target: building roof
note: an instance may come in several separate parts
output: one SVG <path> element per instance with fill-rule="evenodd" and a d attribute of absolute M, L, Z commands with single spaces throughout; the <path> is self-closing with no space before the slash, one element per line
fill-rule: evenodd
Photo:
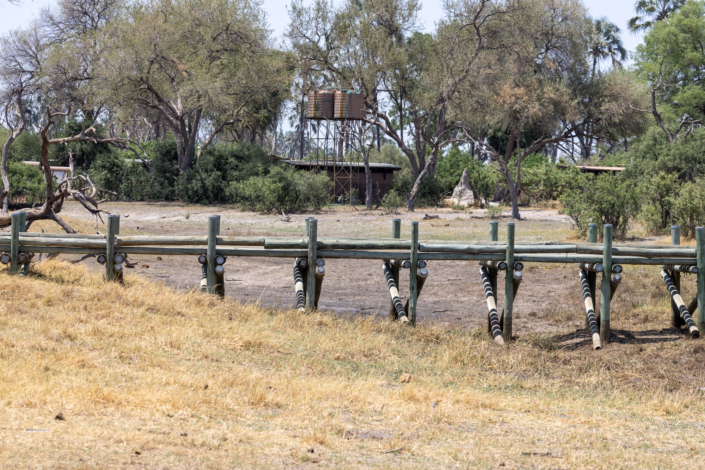
<path fill-rule="evenodd" d="M 620 172 L 626 169 L 623 167 L 617 167 L 595 166 L 585 166 L 575 165 L 575 168 L 579 169 L 582 172 L 598 173 L 607 172 Z M 571 167 L 571 165 L 557 165 L 563 169 L 567 169 Z"/>
<path fill-rule="evenodd" d="M 332 167 L 364 169 L 364 163 L 350 162 L 335 162 L 331 161 L 327 162 L 323 162 L 291 160 L 281 160 L 289 164 L 298 167 Z M 393 171 L 397 171 L 401 170 L 401 167 L 395 165 L 384 163 L 369 163 L 370 169 L 379 169 Z"/>

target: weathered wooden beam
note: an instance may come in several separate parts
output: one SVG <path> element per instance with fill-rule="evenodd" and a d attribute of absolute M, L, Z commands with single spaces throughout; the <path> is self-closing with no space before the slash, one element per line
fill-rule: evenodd
<path fill-rule="evenodd" d="M 697 275 L 697 299 L 698 321 L 697 325 L 700 330 L 705 330 L 705 227 L 698 227 L 695 229 L 696 241 L 697 263 L 698 272 Z"/>
<path fill-rule="evenodd" d="M 588 284 L 590 288 L 591 297 L 593 308 L 596 306 L 596 287 L 597 273 L 588 271 L 587 277 L 588 279 Z M 594 223 L 590 223 L 588 229 L 588 243 L 598 243 L 598 225 Z M 597 325 L 599 329 L 599 321 L 600 319 L 596 317 Z"/>
<path fill-rule="evenodd" d="M 78 239 L 101 240 L 105 240 L 107 236 L 98 234 L 84 234 L 78 233 L 74 234 L 64 233 L 54 233 L 32 232 L 24 232 L 20 235 L 23 237 L 54 238 L 67 239 Z M 9 240 L 11 234 L 0 234 L 0 241 L 6 238 Z"/>
<path fill-rule="evenodd" d="M 513 284 L 514 282 L 512 275 L 505 275 L 505 286 L 504 309 L 502 335 L 505 342 L 512 341 L 513 310 L 514 294 Z M 506 261 L 507 266 L 513 266 L 515 262 L 514 255 L 515 227 L 515 223 L 507 223 L 507 230 Z M 511 273 L 507 270 L 507 274 Z"/>
<path fill-rule="evenodd" d="M 24 247 L 45 246 L 83 247 L 88 248 L 93 248 L 106 249 L 106 240 L 94 239 L 68 238 L 62 238 L 28 237 L 20 236 L 19 239 L 20 246 Z"/>
<path fill-rule="evenodd" d="M 416 326 L 416 313 L 418 293 L 418 280 L 417 278 L 418 268 L 419 229 L 419 222 L 414 220 L 411 224 L 411 245 L 409 257 L 411 265 L 409 269 L 410 273 L 409 290 L 409 302 L 408 315 L 409 321 L 412 326 Z"/>
<path fill-rule="evenodd" d="M 515 299 L 521 283 L 523 276 L 521 271 L 513 271 L 512 277 L 513 281 L 513 295 Z M 502 311 L 499 315 L 499 321 L 500 325 L 503 325 L 504 313 L 504 307 Z"/>
<path fill-rule="evenodd" d="M 591 335 L 594 349 L 598 350 L 602 348 L 600 337 L 600 334 L 595 313 L 592 292 L 590 289 L 587 270 L 582 269 L 579 271 L 580 277 L 581 285 L 585 308 L 586 310 L 587 322 Z"/>
<path fill-rule="evenodd" d="M 501 345 L 505 344 L 502 335 L 502 330 L 500 326 L 495 299 L 495 296 L 492 290 L 487 270 L 487 268 L 481 267 L 480 270 L 482 280 L 488 309 L 491 334 L 495 342 Z"/>
<path fill-rule="evenodd" d="M 395 286 L 399 286 L 399 280 L 400 268 L 404 267 L 402 263 L 409 263 L 406 268 L 410 267 L 410 263 L 406 260 L 384 260 L 389 266 Z M 401 235 L 401 219 L 392 219 L 392 238 L 396 239 L 400 239 Z M 398 319 L 398 312 L 393 298 L 390 298 L 389 316 L 391 321 Z"/>
<path fill-rule="evenodd" d="M 639 248 L 627 246 L 612 247 L 612 257 L 619 257 L 661 258 L 696 258 L 695 249 L 682 247 L 683 248 L 674 248 L 669 246 L 665 248 L 661 248 L 655 245 L 650 248 Z M 600 254 L 600 244 L 591 245 L 585 244 L 577 244 L 577 254 Z"/>
<path fill-rule="evenodd" d="M 306 258 L 308 253 L 306 250 L 275 250 L 255 249 L 233 248 L 217 248 L 216 253 L 220 255 L 239 257 L 261 257 L 284 258 Z"/>
<path fill-rule="evenodd" d="M 580 255 L 567 253 L 569 254 L 515 254 L 515 260 L 525 263 L 529 262 L 536 263 L 564 263 L 568 264 L 585 262 L 586 263 L 597 263 L 601 262 L 602 258 L 601 256 L 589 255 Z"/>
<path fill-rule="evenodd" d="M 506 255 L 497 253 L 493 254 L 472 254 L 462 253 L 426 252 L 424 253 L 418 253 L 418 259 L 429 261 L 433 260 L 450 261 L 456 260 L 460 261 L 464 260 L 469 261 L 496 260 L 497 261 L 505 259 Z"/>
<path fill-rule="evenodd" d="M 612 262 L 612 224 L 605 224 L 603 228 L 603 265 L 604 269 L 602 279 L 601 294 L 600 329 L 600 338 L 603 345 L 609 343 L 611 334 L 610 323 L 610 300 L 611 286 L 609 273 L 611 272 Z"/>
<path fill-rule="evenodd" d="M 678 306 L 673 299 L 671 301 L 671 327 L 676 328 L 681 328 L 683 325 L 683 321 Z M 680 241 L 681 235 L 680 226 L 673 225 L 671 228 L 671 245 L 676 246 L 680 245 Z M 681 279 L 680 272 L 671 271 L 670 274 L 677 292 L 680 292 L 681 288 Z"/>
<path fill-rule="evenodd" d="M 207 292 L 214 294 L 215 292 L 216 281 L 215 270 L 216 265 L 215 260 L 216 254 L 217 240 L 216 240 L 220 230 L 220 216 L 216 215 L 208 216 L 208 234 L 206 254 L 207 258 Z"/>
<path fill-rule="evenodd" d="M 106 248 L 105 252 L 106 258 L 106 262 L 105 266 L 106 270 L 106 281 L 119 281 L 121 278 L 117 276 L 114 268 L 115 266 L 114 258 L 115 254 L 115 238 L 119 235 L 120 225 L 120 215 L 109 215 L 107 219 L 106 244 Z"/>
<path fill-rule="evenodd" d="M 19 273 L 20 269 L 20 264 L 18 258 L 20 250 L 20 233 L 25 232 L 26 228 L 26 213 L 22 211 L 12 213 L 11 218 L 11 227 L 10 254 L 11 258 L 10 265 L 10 274 L 15 275 Z"/>
<path fill-rule="evenodd" d="M 332 259 L 373 259 L 382 260 L 401 259 L 399 260 L 409 259 L 409 252 L 396 252 L 378 251 L 336 250 L 320 250 L 320 256 Z"/>
<path fill-rule="evenodd" d="M 468 244 L 464 245 L 433 243 L 421 243 L 419 246 L 419 252 L 448 253 L 471 254 L 504 254 L 506 251 L 506 246 L 500 245 L 472 245 Z"/>
<path fill-rule="evenodd" d="M 317 219 L 308 219 L 308 249 L 307 256 L 309 268 L 307 274 L 306 310 L 311 311 L 315 309 L 315 285 L 316 281 L 315 274 L 316 261 L 318 256 L 317 249 Z"/>
<path fill-rule="evenodd" d="M 425 268 L 419 268 L 417 275 L 417 300 L 420 295 L 422 291 L 428 276 L 428 270 Z M 404 305 L 404 310 L 408 316 L 409 306 L 409 299 L 407 299 Z"/>
<path fill-rule="evenodd" d="M 69 247 L 61 246 L 36 246 L 34 247 L 30 247 L 20 248 L 20 252 L 44 253 L 69 254 L 105 254 L 107 249 L 95 248 Z"/>
<path fill-rule="evenodd" d="M 666 270 L 662 270 L 661 275 L 665 283 L 671 297 L 678 307 L 681 316 L 689 330 L 690 333 L 693 338 L 699 338 L 699 330 L 695 324 L 684 303 L 682 298 L 677 289 L 670 274 Z"/>

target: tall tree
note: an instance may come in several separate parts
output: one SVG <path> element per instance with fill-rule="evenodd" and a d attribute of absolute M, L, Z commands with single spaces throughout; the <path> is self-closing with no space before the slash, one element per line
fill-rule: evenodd
<path fill-rule="evenodd" d="M 197 155 L 197 143 L 202 131 L 206 133 L 202 147 L 206 147 L 224 129 L 242 122 L 255 112 L 254 102 L 270 104 L 274 95 L 278 104 L 290 86 L 290 74 L 286 56 L 273 50 L 260 4 L 246 0 L 159 0 L 151 2 L 137 2 L 128 6 L 123 15 L 106 37 L 108 53 L 102 65 L 102 78 L 115 106 L 156 111 L 163 117 L 176 137 L 179 169 L 184 172 L 190 168 Z"/>
<path fill-rule="evenodd" d="M 599 63 L 604 60 L 610 59 L 613 66 L 621 66 L 623 61 L 627 59 L 627 52 L 623 45 L 620 35 L 620 29 L 606 18 L 594 19 L 592 23 L 592 29 L 589 34 L 588 52 L 592 62 L 592 74 L 595 75 Z"/>
<path fill-rule="evenodd" d="M 640 77 L 649 84 L 651 91 L 651 107 L 643 110 L 652 115 L 656 123 L 664 132 L 672 144 L 679 138 L 690 133 L 694 128 L 702 125 L 705 113 L 705 55 L 702 48 L 705 43 L 705 4 L 700 1 L 690 1 L 677 12 L 670 15 L 668 21 L 657 22 L 645 36 L 643 44 L 638 45 L 635 57 L 635 68 Z"/>
<path fill-rule="evenodd" d="M 638 0 L 635 5 L 635 11 L 637 15 L 631 18 L 628 22 L 628 29 L 633 33 L 648 31 L 658 22 L 664 20 L 671 14 L 679 10 L 682 6 L 686 4 L 687 0 Z"/>

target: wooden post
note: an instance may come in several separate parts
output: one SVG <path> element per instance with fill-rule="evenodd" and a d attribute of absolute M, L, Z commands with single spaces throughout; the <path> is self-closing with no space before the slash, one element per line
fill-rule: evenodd
<path fill-rule="evenodd" d="M 589 272 L 581 268 L 580 273 L 580 278 L 586 313 L 587 324 L 591 334 L 594 349 L 598 350 L 602 348 L 600 338 L 599 329 L 595 313 L 588 281 L 588 276 Z"/>
<path fill-rule="evenodd" d="M 497 287 L 498 269 L 492 266 L 485 265 L 487 274 L 495 304 L 497 304 Z M 489 240 L 491 242 L 498 242 L 498 221 L 490 221 Z M 492 333 L 492 321 L 488 313 L 487 322 L 487 326 L 488 332 Z M 501 320 L 499 323 L 500 332 L 503 327 Z"/>
<path fill-rule="evenodd" d="M 109 215 L 107 224 L 106 245 L 106 281 L 120 281 L 120 276 L 117 275 L 114 268 L 115 264 L 114 260 L 115 254 L 115 238 L 119 235 L 120 227 L 120 215 Z"/>
<path fill-rule="evenodd" d="M 10 275 L 17 275 L 20 271 L 21 265 L 19 261 L 19 253 L 20 243 L 19 238 L 21 232 L 25 232 L 26 228 L 26 213 L 22 211 L 12 213 L 11 220 L 11 228 L 10 251 L 11 260 L 10 269 Z"/>
<path fill-rule="evenodd" d="M 299 259 L 296 259 L 294 265 L 293 272 L 294 276 L 296 301 L 296 309 L 300 312 L 305 310 L 305 295 L 304 280 L 301 268 L 299 264 Z"/>
<path fill-rule="evenodd" d="M 424 285 L 428 276 L 428 270 L 424 268 L 419 268 L 417 276 L 417 299 L 418 299 L 422 291 Z M 406 314 L 408 317 L 409 305 L 409 299 L 407 299 L 404 305 L 405 316 Z"/>
<path fill-rule="evenodd" d="M 418 221 L 411 222 L 411 239 L 410 262 L 411 263 L 409 277 L 409 314 L 408 316 L 410 324 L 415 326 L 416 322 L 416 314 L 418 290 L 417 289 L 418 256 L 419 234 L 419 225 Z"/>
<path fill-rule="evenodd" d="M 325 274 L 325 270 L 324 266 L 316 266 L 314 270 L 315 272 L 315 285 L 314 308 L 318 310 L 319 301 L 322 290 L 322 285 L 324 278 Z"/>
<path fill-rule="evenodd" d="M 593 307 L 597 306 L 596 301 L 596 286 L 597 272 L 588 272 L 587 275 L 588 284 L 592 301 Z M 593 223 L 594 224 L 589 224 L 588 233 L 588 243 L 598 243 L 598 225 Z M 597 318 L 597 324 L 599 329 L 599 318 Z"/>
<path fill-rule="evenodd" d="M 685 324 L 681 317 L 679 309 L 674 300 L 672 298 L 671 303 L 671 327 L 679 329 Z M 681 233 L 680 226 L 675 226 L 671 226 L 671 245 L 680 245 L 681 237 Z M 670 274 L 676 289 L 679 293 L 681 290 L 681 273 L 674 270 L 670 270 Z"/>
<path fill-rule="evenodd" d="M 207 292 L 210 293 L 215 294 L 215 288 L 217 283 L 215 270 L 216 264 L 215 258 L 216 256 L 216 250 L 217 236 L 219 235 L 220 223 L 220 215 L 215 215 L 208 218 L 208 224 L 207 255 Z"/>
<path fill-rule="evenodd" d="M 317 219 L 310 219 L 308 226 L 308 247 L 306 291 L 306 309 L 310 311 L 315 310 L 315 296 L 317 257 Z"/>
<path fill-rule="evenodd" d="M 502 335 L 505 342 L 511 341 L 512 337 L 513 304 L 514 300 L 514 287 L 513 270 L 506 270 L 505 283 L 504 313 L 503 322 Z M 507 223 L 507 237 L 506 260 L 507 266 L 514 266 L 514 253 L 515 227 L 515 223 Z"/>
<path fill-rule="evenodd" d="M 392 238 L 400 239 L 401 233 L 401 219 L 393 219 L 392 224 Z M 390 265 L 390 270 L 395 286 L 399 286 L 399 279 L 400 267 L 395 265 Z M 396 320 L 398 315 L 393 298 L 390 302 L 389 315 L 391 320 Z"/>
<path fill-rule="evenodd" d="M 600 327 L 600 341 L 604 345 L 610 342 L 610 307 L 611 285 L 612 257 L 612 230 L 613 228 L 611 224 L 604 225 L 603 244 L 603 265 L 604 269 L 602 277 L 601 296 Z"/>
<path fill-rule="evenodd" d="M 697 300 L 698 320 L 697 325 L 700 331 L 705 331 L 705 227 L 698 227 L 695 229 L 696 239 L 696 246 L 697 266 L 698 270 L 697 277 Z"/>

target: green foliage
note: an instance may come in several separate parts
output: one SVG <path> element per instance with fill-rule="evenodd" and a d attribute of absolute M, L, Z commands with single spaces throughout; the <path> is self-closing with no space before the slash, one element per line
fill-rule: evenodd
<path fill-rule="evenodd" d="M 232 182 L 240 182 L 254 176 L 261 176 L 267 173 L 271 165 L 271 161 L 263 147 L 249 144 L 218 144 L 207 147 L 197 164 L 184 175 L 183 182 L 183 196 L 186 201 L 204 204 L 233 202 L 234 195 L 230 188 Z"/>
<path fill-rule="evenodd" d="M 494 164 L 486 164 L 474 158 L 469 151 L 462 150 L 457 147 L 452 147 L 447 151 L 440 155 L 437 163 L 436 176 L 441 181 L 445 191 L 451 192 L 459 182 L 464 169 L 468 170 L 470 186 L 477 195 L 485 200 L 490 200 L 494 193 L 496 186 L 502 182 L 503 178 L 495 169 Z"/>
<path fill-rule="evenodd" d="M 619 175 L 604 174 L 595 178 L 586 175 L 580 187 L 574 189 L 566 190 L 561 199 L 564 208 L 563 213 L 567 214 L 574 222 L 578 230 L 582 233 L 586 232 L 588 223 L 596 223 L 600 225 L 613 224 L 613 232 L 617 238 L 623 239 L 631 225 L 640 212 L 641 206 L 641 197 L 640 190 L 634 181 L 623 178 Z"/>
<path fill-rule="evenodd" d="M 664 232 L 664 229 L 674 223 L 673 204 L 673 200 L 679 189 L 679 183 L 676 175 L 663 172 L 659 172 L 658 174 L 645 178 L 642 184 L 642 192 L 644 195 L 645 204 L 642 211 L 641 217 L 648 232 L 654 234 L 660 234 Z"/>
<path fill-rule="evenodd" d="M 333 184 L 326 174 L 320 174 L 297 170 L 287 164 L 272 166 L 268 176 L 254 176 L 242 182 L 231 182 L 231 189 L 235 199 L 248 209 L 266 212 L 274 211 L 285 213 L 290 213 L 308 209 L 319 210 L 329 203 Z"/>
<path fill-rule="evenodd" d="M 562 169 L 546 160 L 539 164 L 529 165 L 525 164 L 522 170 L 522 188 L 529 196 L 533 202 L 556 200 L 560 198 L 566 190 L 573 188 L 582 183 L 583 178 L 579 170 L 572 166 L 567 169 Z"/>
<path fill-rule="evenodd" d="M 398 209 L 402 206 L 404 202 L 401 196 L 394 190 L 390 190 L 389 192 L 382 197 L 381 203 L 385 210 L 385 214 L 397 213 Z"/>
<path fill-rule="evenodd" d="M 152 154 L 151 162 L 153 170 L 151 174 L 146 170 L 141 162 L 135 161 L 126 165 L 123 177 L 122 194 L 128 199 L 141 201 L 148 200 L 170 201 L 176 199 L 177 195 L 179 173 L 178 164 L 178 157 L 176 149 L 176 141 L 172 139 L 156 142 L 151 150 Z"/>
<path fill-rule="evenodd" d="M 98 154 L 94 160 L 88 172 L 92 180 L 99 188 L 119 194 L 123 184 L 127 165 L 124 158 L 117 152 L 108 152 Z"/>
<path fill-rule="evenodd" d="M 108 144 L 97 144 L 87 141 L 77 141 L 66 144 L 50 146 L 49 157 L 52 165 L 64 166 L 68 166 L 70 161 L 69 152 L 71 152 L 75 168 L 88 171 L 95 161 L 115 152 L 113 148 Z M 77 135 L 82 131 L 84 124 L 74 119 L 72 119 L 67 122 L 63 123 L 55 128 L 59 137 L 65 137 Z M 99 125 L 95 125 L 96 133 L 97 137 L 102 138 L 104 134 L 104 129 Z M 86 122 L 84 126 L 89 127 L 94 123 Z M 36 159 L 38 160 L 39 152 Z"/>
<path fill-rule="evenodd" d="M 636 179 L 640 178 L 644 175 L 655 174 L 659 172 L 676 175 L 680 182 L 692 181 L 701 176 L 705 176 L 705 133 L 705 129 L 698 129 L 690 135 L 675 140 L 673 144 L 670 144 L 664 132 L 653 126 L 637 143 L 633 145 L 629 152 L 632 162 L 627 168 L 629 176 Z"/>
<path fill-rule="evenodd" d="M 644 37 L 644 42 L 638 46 L 634 57 L 636 70 L 643 80 L 650 82 L 655 86 L 657 80 L 662 83 L 657 90 L 658 108 L 662 115 L 666 125 L 671 131 L 675 131 L 678 125 L 678 121 L 685 113 L 694 119 L 703 119 L 705 115 L 705 90 L 702 86 L 702 71 L 705 67 L 705 55 L 702 50 L 702 46 L 705 42 L 705 4 L 701 1 L 687 1 L 677 12 L 669 14 L 667 21 L 656 21 L 652 28 Z"/>
<path fill-rule="evenodd" d="M 8 163 L 8 176 L 10 183 L 10 201 L 15 202 L 38 203 L 43 202 L 46 190 L 46 186 L 43 174 L 39 167 L 26 165 L 22 163 L 12 161 Z"/>
<path fill-rule="evenodd" d="M 488 205 L 487 208 L 486 212 L 486 216 L 492 219 L 497 219 L 501 216 L 504 209 L 505 208 L 501 205 L 493 206 L 495 205 Z"/>
<path fill-rule="evenodd" d="M 705 201 L 705 179 L 700 179 L 693 182 L 688 182 L 683 185 L 678 196 L 673 203 L 673 211 L 676 221 L 681 227 L 682 232 L 685 237 L 694 235 L 696 227 L 705 225 L 705 206 L 702 201 Z"/>
<path fill-rule="evenodd" d="M 40 159 L 41 143 L 41 138 L 37 135 L 25 131 L 17 137 L 15 141 L 11 144 L 9 152 L 9 161 L 17 162 L 30 161 L 37 161 Z M 9 136 L 9 130 L 0 127 L 0 149 L 3 146 Z"/>

